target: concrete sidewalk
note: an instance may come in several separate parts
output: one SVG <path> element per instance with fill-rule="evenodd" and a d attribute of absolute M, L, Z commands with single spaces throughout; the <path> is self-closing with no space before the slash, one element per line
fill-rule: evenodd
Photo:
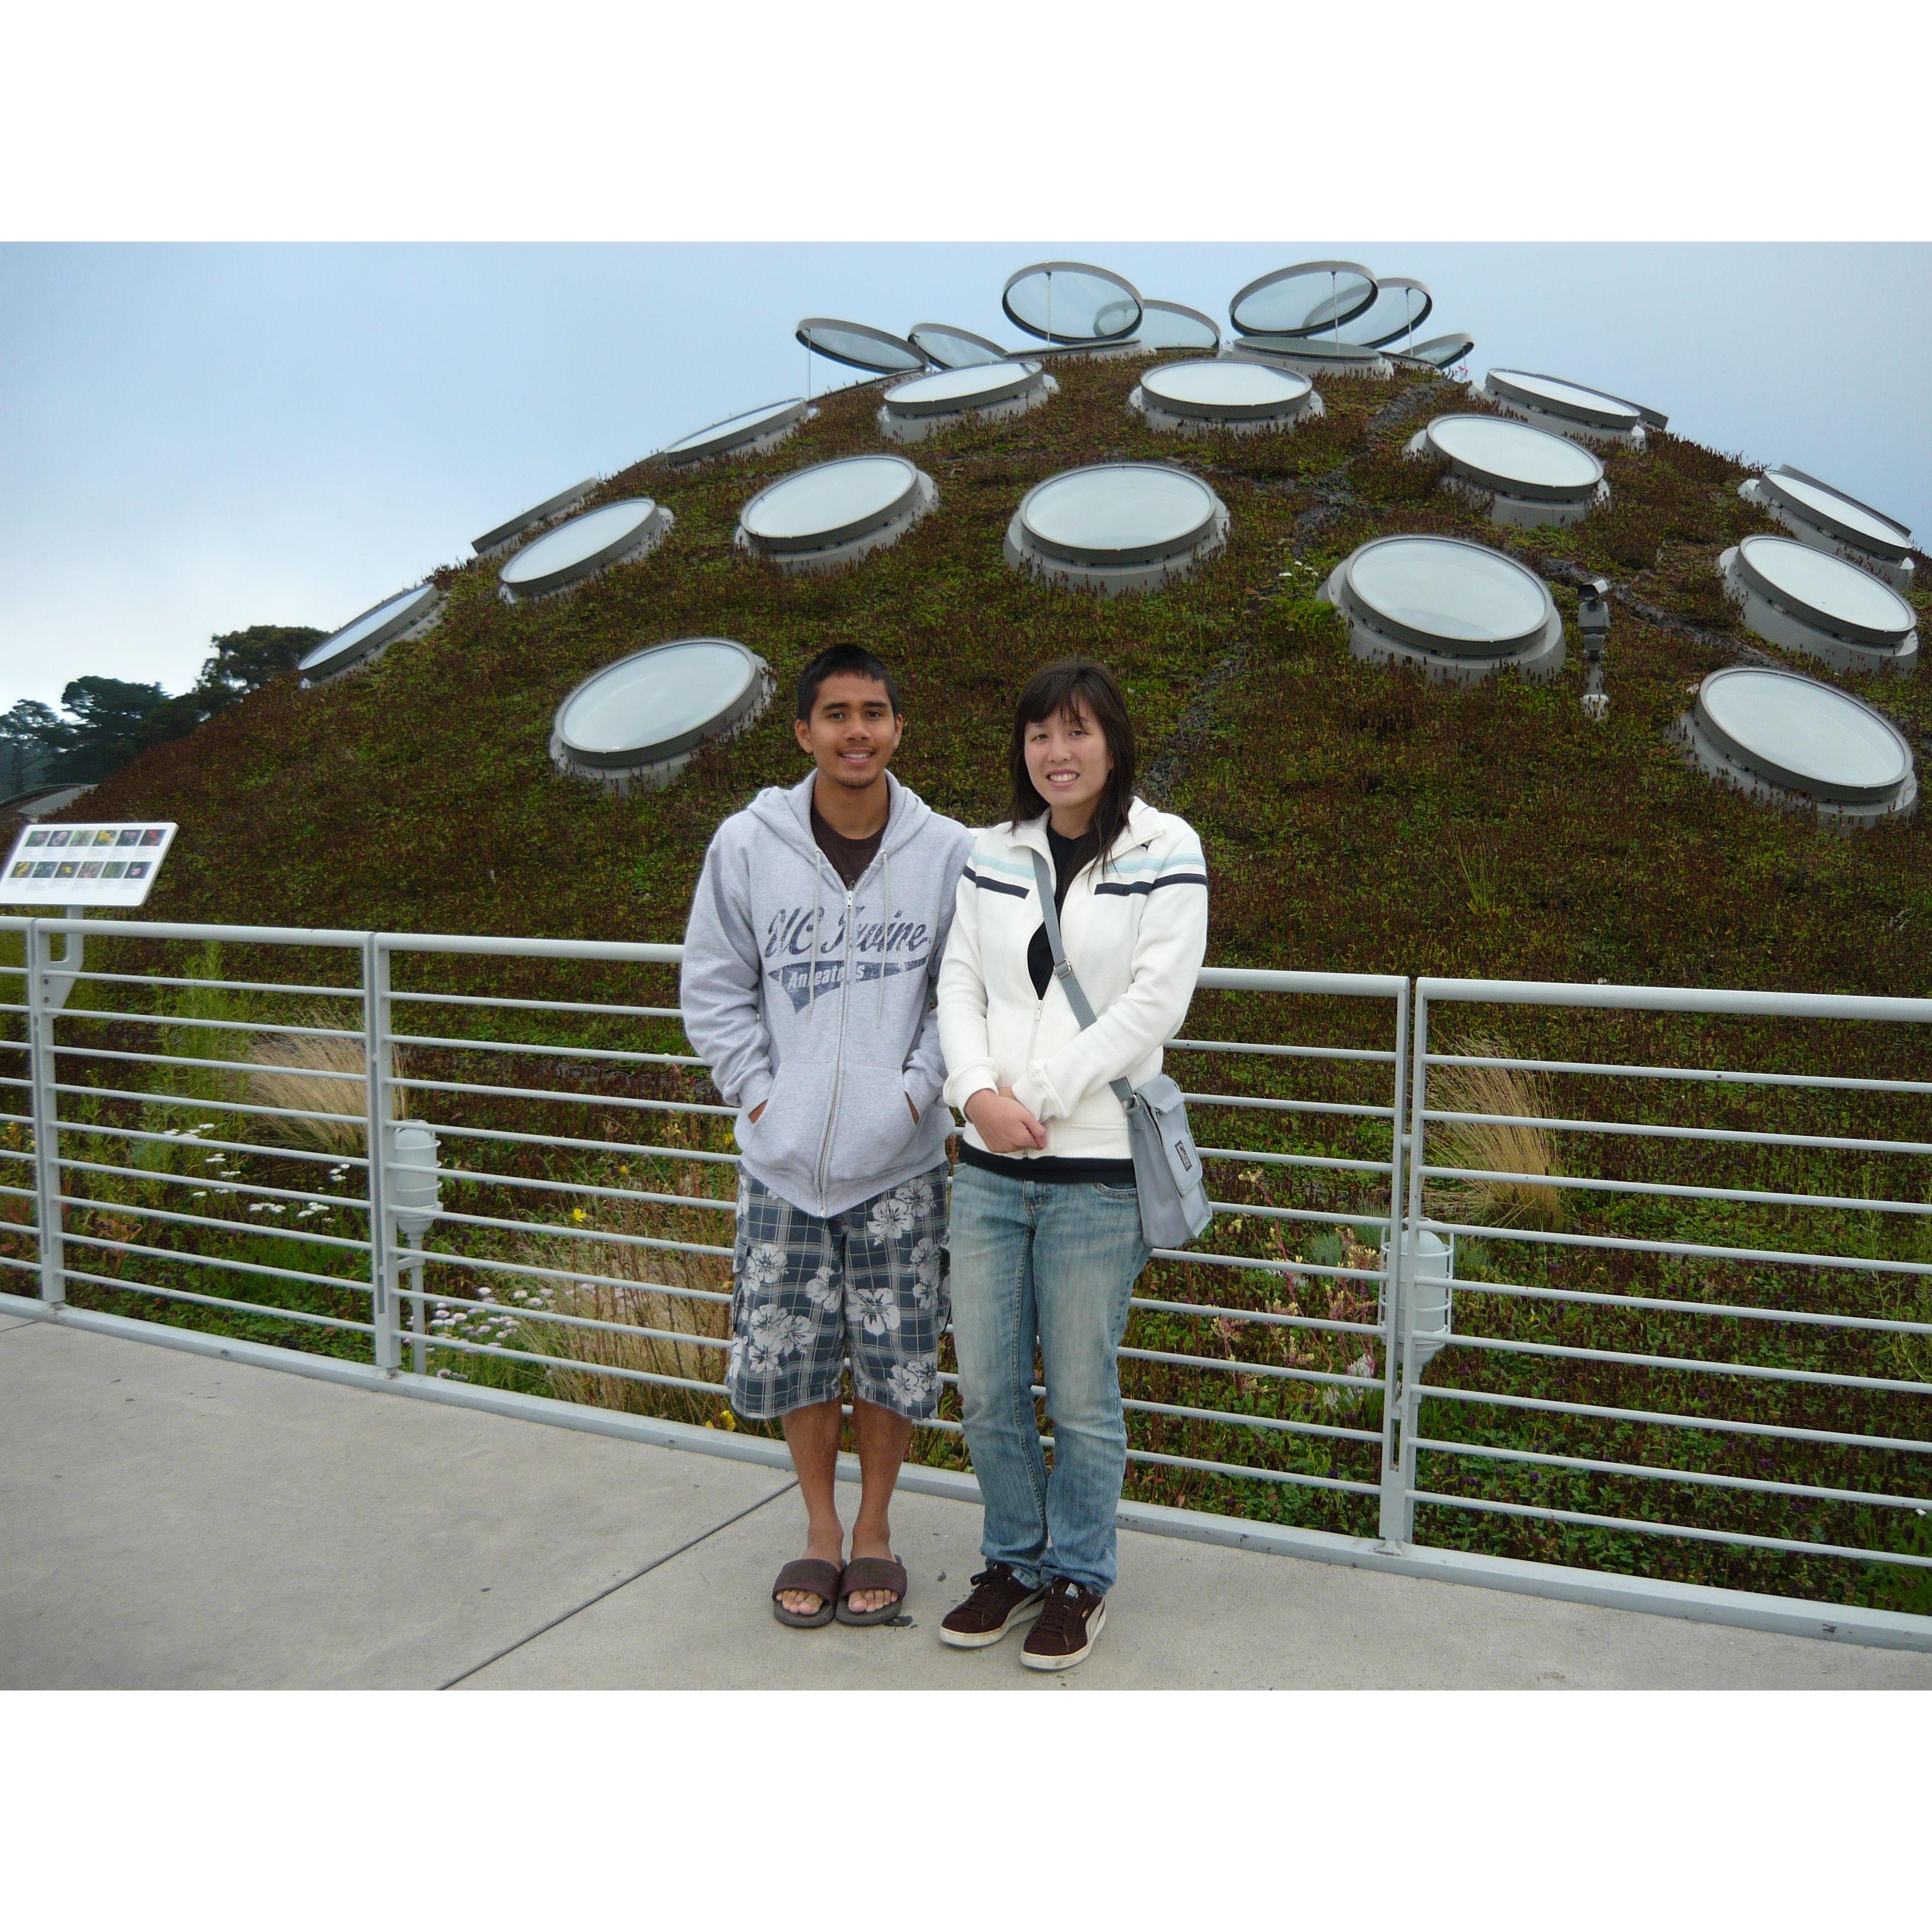
<path fill-rule="evenodd" d="M 941 1647 L 934 1628 L 978 1566 L 976 1508 L 911 1494 L 895 1504 L 895 1539 L 913 1578 L 906 1624 L 800 1633 L 776 1626 L 766 1606 L 770 1579 L 799 1544 L 802 1516 L 783 1472 L 370 1393 L 31 1320 L 0 1324 L 0 1684 L 8 1688 L 998 1688 L 1048 1693 L 1110 1688 L 1932 1688 L 1932 1655 L 1856 1647 L 1454 1586 L 1129 1532 L 1107 1630 L 1090 1663 L 1062 1678 L 1023 1672 L 1015 1642 L 974 1654 Z"/>

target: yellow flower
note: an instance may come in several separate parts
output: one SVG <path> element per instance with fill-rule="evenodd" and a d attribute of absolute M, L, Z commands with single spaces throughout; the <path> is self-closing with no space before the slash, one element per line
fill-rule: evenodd
<path fill-rule="evenodd" d="M 578 1222 L 582 1222 L 586 1218 L 584 1210 L 579 1207 L 572 1210 L 572 1220 Z"/>

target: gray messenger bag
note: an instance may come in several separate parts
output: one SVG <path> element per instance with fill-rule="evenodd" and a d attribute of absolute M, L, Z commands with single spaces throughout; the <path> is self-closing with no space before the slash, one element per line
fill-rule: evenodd
<path fill-rule="evenodd" d="M 1199 1156 L 1190 1130 L 1181 1090 L 1169 1076 L 1159 1073 L 1136 1090 L 1123 1077 L 1108 1083 L 1126 1113 L 1143 1232 L 1150 1247 L 1180 1248 L 1204 1232 L 1212 1220 Z M 1055 974 L 1083 1030 L 1094 1024 L 1096 1016 L 1064 952 L 1051 874 L 1043 856 L 1034 851 L 1031 855 Z"/>

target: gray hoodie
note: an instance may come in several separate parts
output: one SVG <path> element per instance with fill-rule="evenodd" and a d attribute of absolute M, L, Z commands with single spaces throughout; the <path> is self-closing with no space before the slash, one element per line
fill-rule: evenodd
<path fill-rule="evenodd" d="M 942 1162 L 951 1117 L 939 1100 L 945 1075 L 932 998 L 972 835 L 887 775 L 890 813 L 878 854 L 850 892 L 815 842 L 809 826 L 815 771 L 792 788 L 768 788 L 722 825 L 708 849 L 686 929 L 680 996 L 684 1028 L 726 1102 L 740 1109 L 736 1132 L 745 1168 L 780 1196 L 812 1214 L 828 1218 Z"/>

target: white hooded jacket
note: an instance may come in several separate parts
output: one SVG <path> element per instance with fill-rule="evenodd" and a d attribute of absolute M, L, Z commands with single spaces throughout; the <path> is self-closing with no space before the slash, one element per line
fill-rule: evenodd
<path fill-rule="evenodd" d="M 1125 1112 L 1107 1083 L 1122 1076 L 1136 1087 L 1161 1070 L 1162 1044 L 1183 1022 L 1205 952 L 1208 885 L 1201 844 L 1191 826 L 1135 798 L 1126 826 L 1104 861 L 1082 868 L 1060 910 L 1064 946 L 1097 1019 L 1082 1030 L 1058 979 L 1036 995 L 1027 962 L 1030 943 L 1042 922 L 1032 854 L 1052 860 L 1042 818 L 981 831 L 958 887 L 954 917 L 938 982 L 938 1018 L 947 1076 L 944 1098 L 957 1109 L 976 1090 L 1009 1086 L 1047 1128 L 1048 1145 L 1030 1156 L 1122 1160 L 1131 1153 Z M 978 1130 L 968 1124 L 965 1139 L 984 1149 Z"/>

